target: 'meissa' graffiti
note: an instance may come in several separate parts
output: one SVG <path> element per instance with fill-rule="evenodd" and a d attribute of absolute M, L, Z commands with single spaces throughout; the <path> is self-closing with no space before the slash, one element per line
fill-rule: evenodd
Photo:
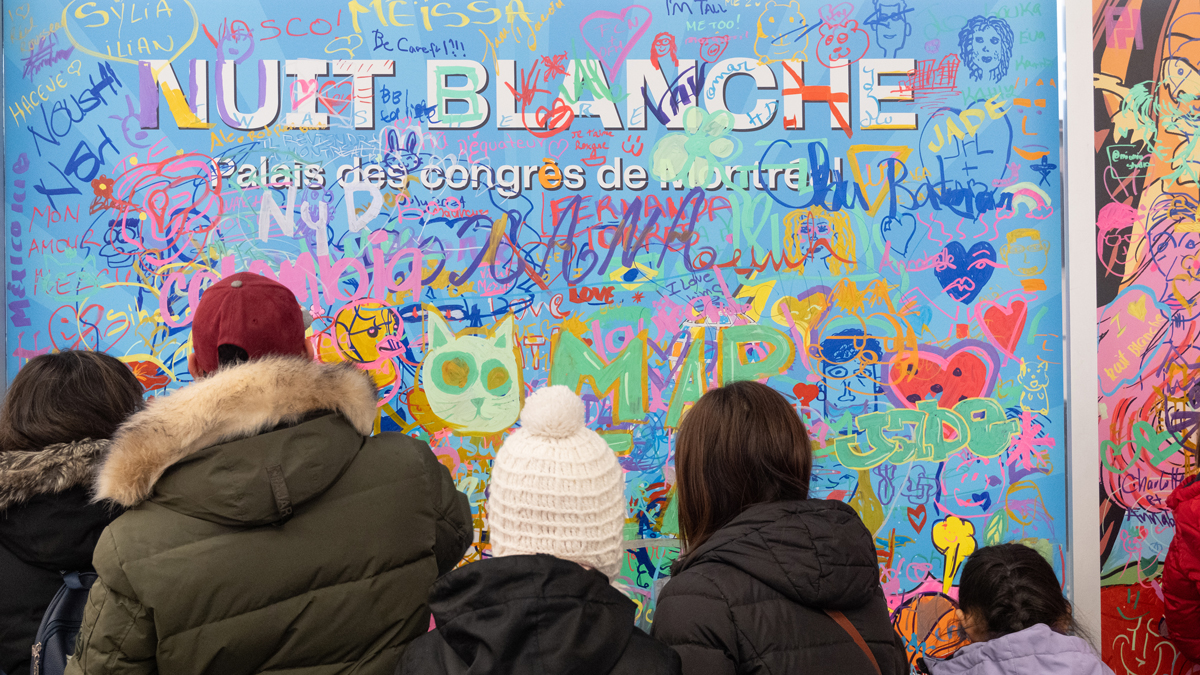
<path fill-rule="evenodd" d="M 6 7 L 7 311 L 9 371 L 47 349 L 94 348 L 120 355 L 156 395 L 184 386 L 192 312 L 208 285 L 236 271 L 256 271 L 286 284 L 314 318 L 310 338 L 320 359 L 355 363 L 372 374 L 380 388 L 378 426 L 426 439 L 474 503 L 477 534 L 469 559 L 490 555 L 486 495 L 492 459 L 531 390 L 553 383 L 574 387 L 626 472 L 628 557 L 621 582 L 641 608 L 638 621 L 647 626 L 677 550 L 673 431 L 704 391 L 738 379 L 763 379 L 795 403 L 815 438 L 814 496 L 849 501 L 876 535 L 881 578 L 913 655 L 953 649 L 953 605 L 961 562 L 980 545 L 1021 538 L 1036 546 L 1064 573 L 1065 522 L 1061 310 L 1057 52 L 1053 6 L 876 0 L 828 4 L 778 0 L 677 0 L 597 6 L 560 0 L 294 2 L 284 5 L 176 0 L 140 3 L 49 1 Z M 1186 325 L 1157 316 L 1180 302 L 1150 275 L 1174 279 L 1189 269 L 1177 236 L 1136 281 L 1121 288 L 1123 340 L 1106 392 L 1140 380 L 1159 331 Z M 1178 208 L 1146 221 L 1152 238 Z M 1128 152 L 1120 171 L 1145 171 Z M 1124 468 L 1131 454 L 1118 448 L 1110 460 Z"/>

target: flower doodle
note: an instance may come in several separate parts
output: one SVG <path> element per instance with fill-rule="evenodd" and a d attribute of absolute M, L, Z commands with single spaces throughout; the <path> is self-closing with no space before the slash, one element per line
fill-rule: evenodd
<path fill-rule="evenodd" d="M 682 119 L 685 131 L 667 135 L 658 142 L 654 150 L 651 171 L 654 177 L 661 181 L 674 181 L 686 174 L 688 187 L 700 187 L 711 181 L 713 171 L 720 172 L 724 162 L 739 154 L 741 150 L 741 141 L 727 137 L 734 125 L 734 115 L 726 110 L 709 113 L 698 107 L 690 107 L 683 112 Z"/>

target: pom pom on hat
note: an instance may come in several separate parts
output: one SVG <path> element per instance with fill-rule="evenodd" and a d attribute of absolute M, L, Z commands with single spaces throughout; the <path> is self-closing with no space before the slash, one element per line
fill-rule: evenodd
<path fill-rule="evenodd" d="M 549 438 L 568 438 L 586 427 L 585 415 L 586 411 L 583 401 L 567 386 L 557 385 L 540 389 L 527 398 L 521 417 L 522 426 L 532 435 Z"/>
<path fill-rule="evenodd" d="M 494 556 L 547 554 L 586 565 L 615 579 L 623 558 L 623 532 L 625 519 L 624 474 L 610 446 L 594 431 L 586 427 L 585 404 L 569 387 L 552 385 L 528 396 L 521 417 L 522 427 L 505 439 L 494 461 L 488 503 L 488 517 Z"/>

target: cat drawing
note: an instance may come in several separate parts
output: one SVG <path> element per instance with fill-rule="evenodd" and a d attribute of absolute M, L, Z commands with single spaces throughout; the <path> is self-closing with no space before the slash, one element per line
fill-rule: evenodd
<path fill-rule="evenodd" d="M 471 433 L 493 433 L 505 430 L 517 421 L 521 407 L 523 385 L 516 344 L 514 318 L 510 315 L 485 335 L 457 335 L 436 308 L 428 308 L 426 343 L 427 352 L 420 369 L 420 382 L 432 413 L 453 430 Z"/>

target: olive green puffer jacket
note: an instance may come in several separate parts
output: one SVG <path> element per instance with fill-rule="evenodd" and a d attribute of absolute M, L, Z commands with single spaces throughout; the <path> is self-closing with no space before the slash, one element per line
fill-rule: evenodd
<path fill-rule="evenodd" d="M 67 666 L 69 675 L 301 673 L 311 675 L 391 673 L 409 641 L 428 631 L 428 592 L 436 577 L 456 565 L 473 537 L 467 497 L 456 491 L 449 474 L 424 443 L 394 432 L 370 436 L 376 413 L 375 388 L 368 375 L 353 368 L 290 358 L 270 358 L 231 367 L 154 402 L 120 429 L 97 480 L 97 496 L 131 507 L 102 533 L 93 561 L 100 578 L 91 592 L 75 654 Z"/>

